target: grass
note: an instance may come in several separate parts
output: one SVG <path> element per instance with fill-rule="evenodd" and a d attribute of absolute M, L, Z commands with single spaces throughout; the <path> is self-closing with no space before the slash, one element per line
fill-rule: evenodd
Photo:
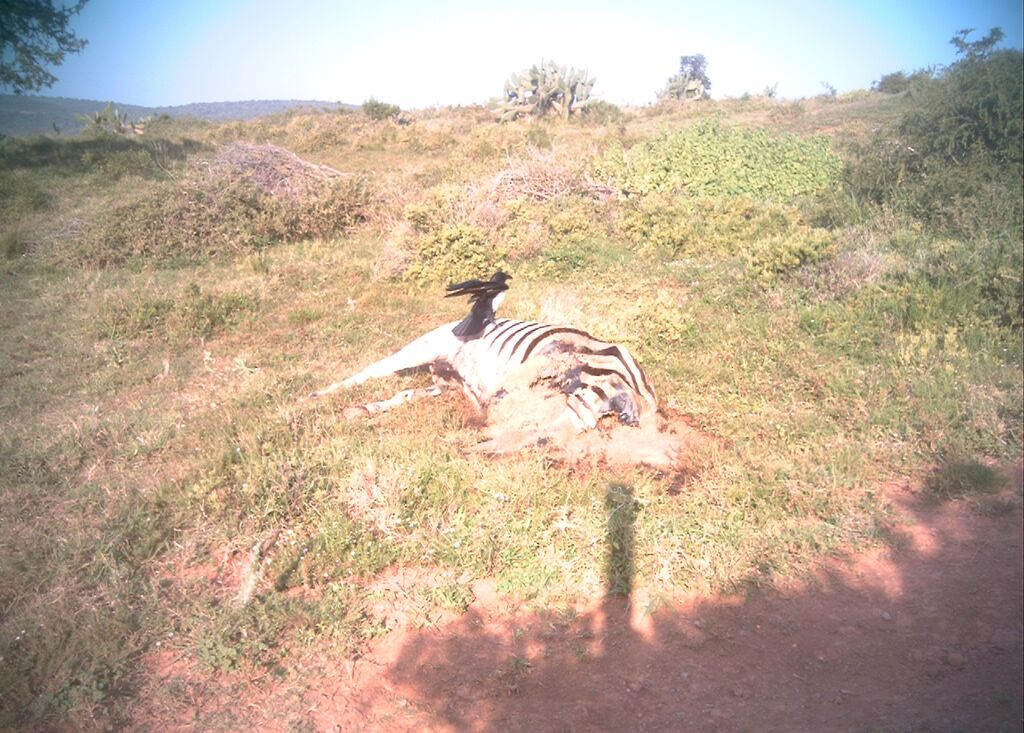
<path fill-rule="evenodd" d="M 155 651 L 169 647 L 205 673 L 299 675 L 296 659 L 312 646 L 355 657 L 387 627 L 383 606 L 406 603 L 416 624 L 466 610 L 473 578 L 495 578 L 499 590 L 541 609 L 567 609 L 609 592 L 658 596 L 726 590 L 800 574 L 825 553 L 882 541 L 890 508 L 878 485 L 950 455 L 928 486 L 943 500 L 993 490 L 989 463 L 1019 461 L 1022 436 L 1021 330 L 996 316 L 1006 293 L 990 300 L 970 268 L 984 241 L 946 241 L 889 213 L 869 211 L 855 223 L 820 225 L 803 203 L 710 198 L 705 207 L 671 193 L 634 201 L 595 197 L 579 188 L 580 168 L 613 142 L 628 145 L 713 112 L 734 125 L 770 125 L 796 135 L 830 135 L 837 149 L 892 113 L 893 99 L 865 98 L 805 101 L 799 113 L 759 99 L 626 116 L 605 125 L 494 125 L 483 109 L 420 113 L 412 126 L 331 113 L 216 126 L 167 122 L 168 167 L 232 139 L 268 140 L 343 170 L 372 175 L 378 195 L 359 224 L 317 239 L 279 237 L 250 252 L 230 246 L 186 258 L 68 258 L 76 243 L 129 187 L 144 198 L 170 184 L 157 169 L 108 174 L 143 158 L 119 144 L 111 148 L 107 177 L 51 144 L 17 147 L 0 172 L 17 177 L 17 201 L 37 201 L 17 217 L 5 209 L 0 331 L 0 511 L 0 725 L 120 726 Z M 440 297 L 440 282 L 499 261 L 516 276 L 505 309 L 510 317 L 566 321 L 627 346 L 647 368 L 663 402 L 718 439 L 681 491 L 673 478 L 649 470 L 560 465 L 536 451 L 496 461 L 471 451 L 480 434 L 455 396 L 418 404 L 369 420 L 345 421 L 343 403 L 384 396 L 423 377 L 393 377 L 332 401 L 301 402 L 299 396 L 388 353 L 464 308 Z M 491 185 L 509 166 L 509 154 L 531 160 L 533 176 L 561 171 L 572 185 L 545 199 L 518 188 L 493 196 Z M 671 229 L 673 211 L 706 216 Z M 941 277 L 949 263 L 964 263 L 967 278 Z M 237 602 L 245 578 L 255 579 L 249 603 Z M 984 505 L 997 514 L 1019 496 Z M 550 157 L 530 158 L 539 139 Z M 529 661 L 516 659 L 508 667 L 521 674 Z M 81 147 L 102 158 L 102 144 Z"/>

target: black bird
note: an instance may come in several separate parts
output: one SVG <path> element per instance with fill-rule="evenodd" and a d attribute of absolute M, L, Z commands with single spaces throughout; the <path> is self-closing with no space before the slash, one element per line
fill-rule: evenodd
<path fill-rule="evenodd" d="M 453 333 L 464 342 L 480 336 L 487 325 L 494 322 L 495 310 L 503 300 L 508 287 L 506 283 L 512 277 L 499 269 L 489 281 L 474 279 L 448 286 L 445 297 L 452 297 L 468 295 L 472 308 L 470 314 L 453 328 Z"/>

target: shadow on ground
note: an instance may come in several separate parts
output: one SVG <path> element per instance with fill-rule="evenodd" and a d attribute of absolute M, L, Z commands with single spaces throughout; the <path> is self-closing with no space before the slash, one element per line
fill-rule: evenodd
<path fill-rule="evenodd" d="M 1022 524 L 1019 509 L 995 518 L 973 515 L 962 503 L 932 504 L 903 491 L 898 498 L 909 521 L 897 529 L 897 547 L 828 563 L 803 587 L 733 598 L 704 599 L 647 615 L 631 605 L 635 505 L 628 486 L 610 485 L 607 497 L 606 599 L 573 620 L 498 613 L 492 586 L 476 585 L 477 602 L 457 621 L 439 630 L 410 632 L 390 649 L 381 647 L 372 661 L 385 680 L 337 699 L 340 709 L 325 705 L 315 716 L 326 730 L 582 731 L 1020 731 L 1022 722 Z"/>

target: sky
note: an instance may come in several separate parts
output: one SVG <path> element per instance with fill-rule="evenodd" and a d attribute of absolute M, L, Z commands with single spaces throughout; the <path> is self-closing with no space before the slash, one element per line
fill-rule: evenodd
<path fill-rule="evenodd" d="M 1022 48 L 1022 0 L 851 0 L 828 2 L 751 0 L 588 2 L 521 0 L 515 3 L 455 0 L 289 0 L 90 0 L 71 27 L 89 45 L 54 70 L 60 81 L 40 94 L 151 106 L 261 99 L 316 100 L 360 104 L 371 97 L 409 109 L 482 103 L 499 96 L 510 74 L 546 59 L 587 71 L 596 79 L 594 96 L 624 106 L 650 103 L 678 69 L 680 56 L 704 53 L 715 99 L 755 94 L 776 83 L 779 97 L 796 98 L 821 94 L 827 84 L 841 92 L 867 88 L 885 73 L 952 63 L 956 51 L 948 42 L 960 28 L 975 28 L 974 40 L 998 26 L 1006 35 L 1000 47 Z"/>

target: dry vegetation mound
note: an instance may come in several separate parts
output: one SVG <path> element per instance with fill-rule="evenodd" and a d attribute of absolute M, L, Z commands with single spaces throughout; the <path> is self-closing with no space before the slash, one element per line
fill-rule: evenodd
<path fill-rule="evenodd" d="M 300 200 L 325 194 L 338 181 L 351 178 L 351 174 L 342 172 L 328 166 L 304 160 L 289 150 L 270 144 L 254 144 L 241 141 L 235 141 L 220 148 L 214 156 L 199 165 L 208 172 L 211 184 L 215 188 L 219 181 L 244 179 L 269 196 L 294 200 Z"/>
<path fill-rule="evenodd" d="M 609 186 L 593 182 L 580 166 L 570 166 L 550 152 L 530 148 L 525 154 L 508 158 L 505 167 L 491 180 L 488 191 L 488 199 L 495 202 L 523 199 L 535 201 L 547 201 L 561 196 L 584 195 L 602 199 L 613 195 L 614 190 Z"/>
<path fill-rule="evenodd" d="M 286 150 L 275 146 L 234 142 L 217 150 L 213 157 L 189 163 L 179 179 L 149 188 L 137 198 L 100 215 L 86 225 L 78 247 L 66 257 L 77 263 L 107 266 L 139 257 L 174 262 L 259 249 L 275 243 L 333 236 L 364 220 L 371 198 L 364 180 L 325 166 L 305 161 Z"/>

